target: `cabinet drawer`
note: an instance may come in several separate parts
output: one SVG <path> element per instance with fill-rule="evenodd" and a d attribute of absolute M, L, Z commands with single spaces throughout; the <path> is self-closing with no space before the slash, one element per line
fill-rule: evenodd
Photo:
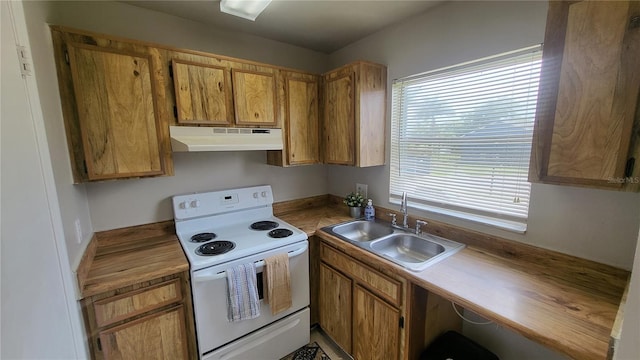
<path fill-rule="evenodd" d="M 99 328 L 119 321 L 151 310 L 160 308 L 171 303 L 180 302 L 182 299 L 182 295 L 179 278 L 158 284 L 154 286 L 100 300 L 94 303 L 96 322 Z"/>
<path fill-rule="evenodd" d="M 375 293 L 379 296 L 396 306 L 400 306 L 401 302 L 401 292 L 402 284 L 398 281 L 388 277 L 367 266 L 355 260 L 324 244 L 321 244 L 321 260 L 326 263 L 346 273 L 353 278 L 359 283 L 365 286 Z"/>
<path fill-rule="evenodd" d="M 184 305 L 179 306 L 151 314 L 106 330 L 99 333 L 99 343 L 104 355 L 104 360 L 149 359 L 159 359 L 184 360 L 188 359 L 187 342 L 184 319 Z"/>

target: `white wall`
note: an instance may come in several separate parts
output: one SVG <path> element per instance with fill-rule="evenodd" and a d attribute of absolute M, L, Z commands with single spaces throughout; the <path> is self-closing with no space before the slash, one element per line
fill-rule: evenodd
<path fill-rule="evenodd" d="M 117 2 L 103 1 L 26 1 L 25 7 L 30 39 L 34 48 L 34 66 L 39 72 L 38 87 L 42 103 L 55 173 L 71 267 L 75 268 L 92 232 L 171 219 L 173 215 L 168 197 L 180 193 L 236 187 L 245 185 L 270 184 L 274 186 L 275 200 L 279 201 L 327 193 L 326 168 L 315 166 L 285 169 L 266 166 L 266 152 L 182 154 L 175 155 L 176 176 L 172 177 L 124 181 L 111 181 L 86 185 L 73 185 L 62 116 L 51 39 L 48 24 L 55 24 L 183 48 L 209 52 L 320 73 L 326 69 L 328 55 L 255 36 L 216 30 L 210 26 Z M 85 234 L 82 245 L 76 241 L 74 222 L 78 218 Z"/>
<path fill-rule="evenodd" d="M 2 81 L 0 115 L 1 155 L 1 259 L 1 304 L 0 359 L 74 359 L 87 357 L 79 306 L 75 300 L 73 279 L 69 270 L 53 177 L 35 85 L 33 77 L 22 79 L 15 44 L 30 47 L 26 41 L 26 28 L 20 2 L 1 1 Z"/>
<path fill-rule="evenodd" d="M 330 59 L 333 67 L 358 59 L 365 59 L 388 65 L 389 88 L 393 79 L 533 45 L 543 42 L 546 19 L 547 3 L 542 1 L 493 2 L 477 1 L 456 1 L 445 3 L 400 25 L 392 26 L 331 54 Z M 627 269 L 631 268 L 639 225 L 640 207 L 640 194 L 547 185 L 533 184 L 527 234 L 521 235 L 443 216 L 416 211 L 412 212 L 432 219 L 563 252 Z M 353 190 L 355 182 L 368 184 L 369 197 L 381 206 L 396 208 L 388 202 L 389 166 L 361 169 L 338 166 L 329 166 L 329 192 L 341 196 Z M 387 164 L 389 157 L 389 145 L 387 141 Z"/>
<path fill-rule="evenodd" d="M 174 160 L 176 176 L 152 179 L 122 180 L 87 185 L 93 225 L 97 231 L 173 218 L 170 196 L 195 191 L 218 190 L 227 188 L 266 184 L 271 184 L 276 202 L 280 201 L 325 194 L 327 181 L 325 169 L 321 165 L 291 168 L 283 168 L 266 165 L 266 153 L 262 151 L 254 151 L 246 153 L 236 152 L 212 153 L 174 153 Z"/>

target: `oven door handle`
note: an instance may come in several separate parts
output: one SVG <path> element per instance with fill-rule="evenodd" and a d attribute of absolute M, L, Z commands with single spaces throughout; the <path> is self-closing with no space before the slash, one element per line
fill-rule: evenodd
<path fill-rule="evenodd" d="M 216 280 L 226 278 L 226 271 L 222 271 L 214 274 L 208 275 L 203 275 L 193 274 L 193 281 L 198 282 L 202 282 Z M 303 253 L 308 249 L 308 243 L 305 243 L 305 245 L 299 249 L 293 251 L 289 251 L 288 254 L 289 259 L 290 259 Z M 265 264 L 265 260 L 260 260 L 255 262 L 256 272 L 262 269 Z"/>

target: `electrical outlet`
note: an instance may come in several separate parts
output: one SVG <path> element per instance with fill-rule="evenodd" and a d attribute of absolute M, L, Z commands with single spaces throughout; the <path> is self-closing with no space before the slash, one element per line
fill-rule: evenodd
<path fill-rule="evenodd" d="M 360 193 L 366 200 L 368 198 L 367 194 L 368 186 L 367 184 L 362 184 L 356 183 L 356 193 Z"/>
<path fill-rule="evenodd" d="M 75 219 L 74 225 L 75 225 L 76 240 L 79 245 L 80 243 L 81 245 L 83 236 L 82 233 L 82 229 L 81 224 L 79 219 Z"/>

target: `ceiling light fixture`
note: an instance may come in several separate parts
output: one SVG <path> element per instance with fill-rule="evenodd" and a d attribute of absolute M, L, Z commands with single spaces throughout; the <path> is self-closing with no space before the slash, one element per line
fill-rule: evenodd
<path fill-rule="evenodd" d="M 220 0 L 220 11 L 229 14 L 247 19 L 253 21 L 257 18 L 260 14 L 269 4 L 272 0 Z"/>

